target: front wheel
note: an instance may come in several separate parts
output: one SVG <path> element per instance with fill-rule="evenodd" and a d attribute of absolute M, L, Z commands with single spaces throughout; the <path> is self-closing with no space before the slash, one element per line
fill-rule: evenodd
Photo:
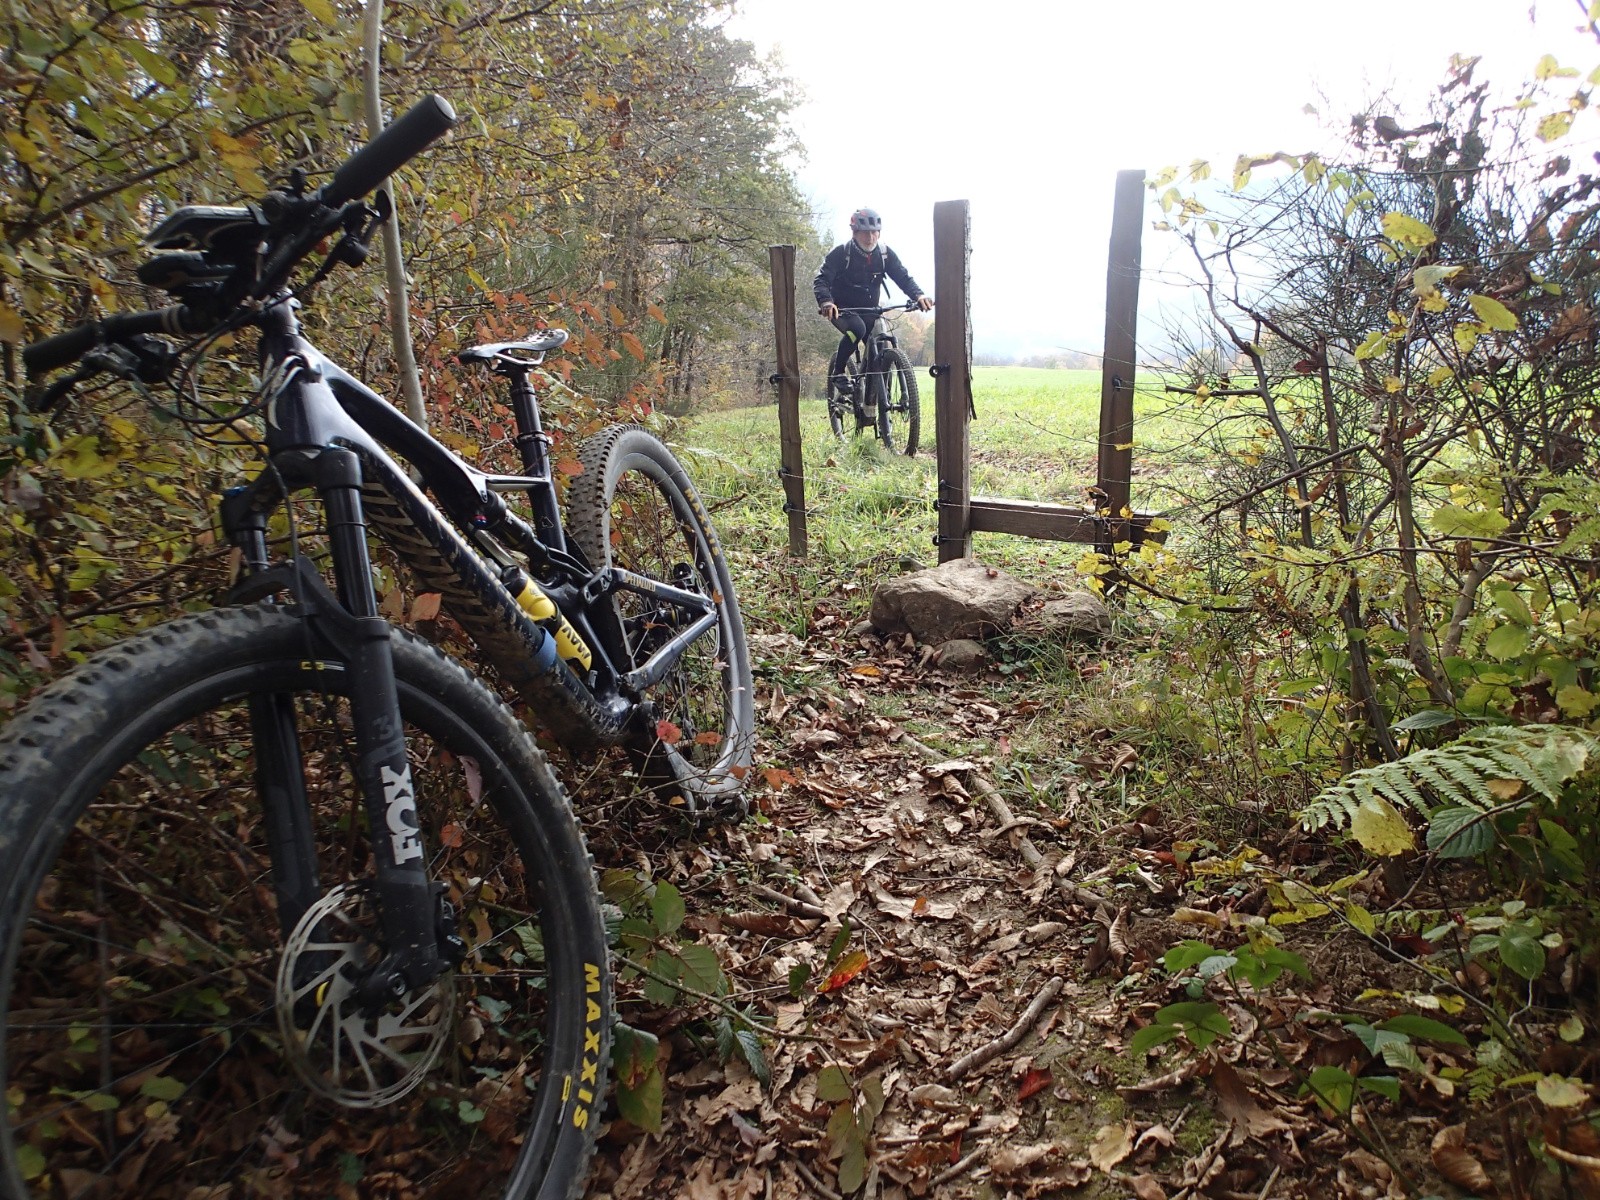
<path fill-rule="evenodd" d="M 889 348 L 881 356 L 878 394 L 877 433 L 884 446 L 892 453 L 900 448 L 907 457 L 917 453 L 920 437 L 920 404 L 917 380 L 908 358 L 898 348 Z"/>
<path fill-rule="evenodd" d="M 742 810 L 742 788 L 753 758 L 754 703 L 747 642 L 726 560 L 701 500 L 680 463 L 657 438 L 637 426 L 616 426 L 595 435 L 581 451 L 582 472 L 574 480 L 569 498 L 569 534 L 595 569 L 616 567 L 703 597 L 707 604 L 693 611 L 640 591 L 618 589 L 594 620 L 621 670 L 638 670 L 698 623 L 704 626 L 660 679 L 642 688 L 653 714 L 633 748 L 649 783 L 671 802 L 699 815 Z"/>
<path fill-rule="evenodd" d="M 8 1112 L 0 1128 L 0 1196 L 140 1196 L 174 1200 L 234 1196 L 576 1197 L 582 1192 L 603 1104 L 612 1008 L 605 936 L 592 864 L 561 785 L 512 713 L 464 670 L 421 640 L 395 633 L 394 665 L 428 877 L 444 887 L 438 924 L 464 941 L 458 968 L 370 1012 L 351 995 L 365 968 L 384 952 L 373 900 L 365 809 L 354 774 L 348 671 L 336 650 L 315 643 L 302 619 L 255 606 L 185 617 L 104 651 L 45 691 L 0 733 L 0 1080 Z"/>

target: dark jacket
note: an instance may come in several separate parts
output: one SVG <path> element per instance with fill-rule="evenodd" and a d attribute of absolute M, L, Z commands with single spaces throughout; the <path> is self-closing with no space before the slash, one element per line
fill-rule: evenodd
<path fill-rule="evenodd" d="M 830 301 L 842 308 L 864 308 L 878 305 L 886 274 L 912 301 L 924 292 L 909 274 L 893 250 L 881 243 L 869 253 L 862 250 L 853 238 L 829 251 L 812 283 L 818 307 Z"/>

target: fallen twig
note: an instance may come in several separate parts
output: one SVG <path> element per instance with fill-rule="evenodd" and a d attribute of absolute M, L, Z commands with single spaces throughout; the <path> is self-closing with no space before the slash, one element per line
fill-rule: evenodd
<path fill-rule="evenodd" d="M 982 1148 L 969 1153 L 943 1172 L 932 1179 L 931 1186 L 938 1186 L 949 1182 L 963 1174 L 973 1166 L 985 1152 Z"/>
<path fill-rule="evenodd" d="M 1002 827 L 1010 827 L 1018 820 L 995 787 L 979 771 L 973 770 L 968 773 L 970 785 L 978 792 Z M 1106 900 L 1066 879 L 1057 877 L 1055 881 L 1056 888 L 1068 899 L 1084 906 L 1098 920 L 1109 926 L 1113 915 Z M 1025 834 L 1017 841 L 1017 849 L 1030 869 L 1038 870 L 1044 866 L 1043 856 Z M 937 752 L 901 729 L 900 738 L 909 746 L 933 763 L 948 761 L 948 755 Z"/>
<path fill-rule="evenodd" d="M 1049 981 L 1015 1024 L 1000 1037 L 962 1057 L 947 1069 L 944 1077 L 950 1081 L 960 1080 L 974 1069 L 985 1064 L 1023 1040 L 1046 1008 L 1060 994 L 1065 982 L 1058 975 Z"/>
<path fill-rule="evenodd" d="M 826 1200 L 843 1200 L 840 1196 L 826 1185 L 800 1161 L 796 1159 L 793 1164 L 801 1177 Z"/>
<path fill-rule="evenodd" d="M 783 906 L 798 915 L 813 919 L 826 920 L 828 915 L 821 907 L 788 895 L 776 889 L 758 883 L 750 885 L 750 889 L 757 894 Z"/>

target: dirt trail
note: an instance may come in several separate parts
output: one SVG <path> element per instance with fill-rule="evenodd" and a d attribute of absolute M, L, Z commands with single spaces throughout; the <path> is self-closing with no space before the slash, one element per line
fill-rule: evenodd
<path fill-rule="evenodd" d="M 714 832 L 695 843 L 642 841 L 626 853 L 684 891 L 692 932 L 715 949 L 742 1005 L 752 1003 L 778 1033 L 766 1043 L 772 1085 L 766 1089 L 737 1058 L 719 1066 L 714 1045 L 690 1037 L 696 1012 L 628 1006 L 627 1019 L 657 1032 L 672 1056 L 659 1135 L 615 1119 L 603 1140 L 590 1196 L 712 1198 L 818 1196 L 1005 1196 L 1290 1198 L 1402 1195 L 1389 1167 L 1296 1093 L 1289 1064 L 1273 1061 L 1251 1037 L 1256 1017 L 1233 1011 L 1234 1034 L 1198 1057 L 1170 1046 L 1132 1060 L 1126 1042 L 1161 1006 L 1186 997 L 1156 965 L 1169 945 L 1205 934 L 1206 915 L 1261 903 L 1259 886 L 1184 893 L 1169 830 L 1154 815 L 1101 829 L 1069 793 L 1044 810 L 1010 813 L 986 784 L 1024 722 L 1065 720 L 1064 714 L 1006 710 L 1004 681 L 952 678 L 921 666 L 915 649 L 844 633 L 841 619 L 821 635 L 805 646 L 785 635 L 756 635 L 754 657 L 769 664 L 761 695 L 764 777 L 756 793 L 767 823 Z M 1133 764 L 1131 747 L 1072 739 L 1086 779 L 1108 782 Z M 989 746 L 989 755 L 933 762 L 908 723 L 927 741 Z M 1409 1135 L 1402 1119 L 1385 1135 L 1404 1144 L 1434 1130 Z M 1323 937 L 1300 948 L 1314 956 L 1339 952 Z M 789 985 L 800 963 L 811 969 L 798 998 Z M 1330 1048 L 1306 1043 L 1294 1049 L 1307 1063 Z M 1387 963 L 1357 963 L 1381 982 Z"/>

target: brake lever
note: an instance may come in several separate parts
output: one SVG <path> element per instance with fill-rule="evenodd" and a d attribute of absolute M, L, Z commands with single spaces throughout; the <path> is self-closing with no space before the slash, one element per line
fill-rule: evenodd
<path fill-rule="evenodd" d="M 35 392 L 31 389 L 25 395 L 24 402 L 27 409 L 34 413 L 48 413 L 80 383 L 91 376 L 94 372 L 80 366 L 76 371 L 56 381 L 41 391 Z"/>
<path fill-rule="evenodd" d="M 125 341 L 97 346 L 84 354 L 77 369 L 26 400 L 27 407 L 34 412 L 49 412 L 79 384 L 101 374 L 110 374 L 122 379 L 144 383 L 157 383 L 168 379 L 179 352 L 158 337 L 142 334 L 129 337 Z"/>

